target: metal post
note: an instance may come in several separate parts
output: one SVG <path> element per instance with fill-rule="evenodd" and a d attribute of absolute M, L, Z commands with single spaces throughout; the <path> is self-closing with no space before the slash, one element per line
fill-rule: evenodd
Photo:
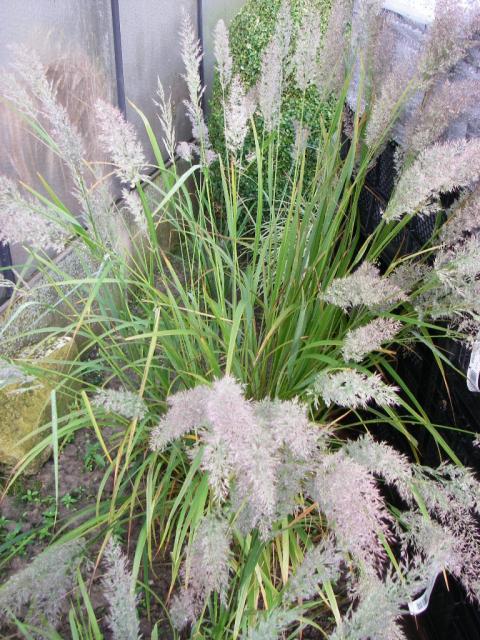
<path fill-rule="evenodd" d="M 115 67 L 117 91 L 117 95 L 118 107 L 126 118 L 126 107 L 125 86 L 122 48 L 119 5 L 119 0 L 111 0 L 111 8 L 113 32 L 114 53 L 115 61 Z"/>

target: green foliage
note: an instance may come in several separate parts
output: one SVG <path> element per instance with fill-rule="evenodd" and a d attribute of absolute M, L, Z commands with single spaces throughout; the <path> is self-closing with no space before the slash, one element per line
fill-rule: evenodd
<path fill-rule="evenodd" d="M 322 135 L 322 129 L 328 128 L 335 109 L 335 98 L 322 99 L 316 87 L 310 85 L 304 97 L 290 75 L 284 83 L 276 163 L 281 186 L 288 184 L 288 178 L 292 165 L 291 151 L 295 140 L 294 121 L 301 122 L 310 129 L 309 148 L 306 155 L 305 174 L 306 185 L 313 177 L 315 172 L 316 146 Z M 254 87 L 259 78 L 263 51 L 274 33 L 280 0 L 249 0 L 233 20 L 229 28 L 231 53 L 233 58 L 233 72 L 239 74 L 246 88 Z M 214 78 L 209 120 L 209 128 L 212 146 L 225 158 L 223 106 L 222 102 L 223 98 L 217 71 Z M 246 200 L 256 201 L 256 181 L 255 168 L 248 170 L 241 188 L 241 194 Z M 326 29 L 332 0 L 314 0 L 313 4 L 322 16 L 322 29 Z M 295 27 L 300 22 L 303 8 L 312 3 L 305 0 L 292 0 L 291 11 Z M 244 148 L 244 156 L 255 151 L 254 139 L 251 133 L 247 138 Z M 221 194 L 221 179 L 218 173 L 212 178 L 215 195 Z M 256 117 L 256 126 L 260 132 L 262 125 L 260 117 Z M 323 30 L 317 37 L 322 37 Z"/>
<path fill-rule="evenodd" d="M 54 531 L 57 510 L 51 504 L 41 520 L 45 534 L 71 539 L 87 536 L 103 549 L 112 532 L 121 534 L 131 552 L 131 582 L 142 594 L 146 616 L 156 624 L 164 603 L 157 590 L 159 569 L 169 572 L 168 595 L 188 580 L 188 560 L 205 515 L 221 512 L 202 464 L 201 432 L 196 421 L 163 448 L 152 451 L 152 432 L 165 418 L 165 411 L 173 394 L 228 375 L 240 380 L 246 399 L 298 399 L 305 403 L 305 415 L 321 443 L 325 424 L 344 431 L 373 430 L 380 423 L 399 431 L 417 456 L 416 429 L 428 429 L 441 453 L 458 460 L 395 368 L 397 351 L 418 341 L 431 348 L 440 368 L 447 360 L 432 338 L 452 334 L 417 305 L 439 286 L 435 270 L 422 269 L 435 250 L 435 241 L 413 256 L 396 258 L 376 282 L 384 282 L 401 267 L 417 271 L 400 296 L 343 306 L 326 294 L 332 282 L 358 273 L 360 265 L 376 263 L 384 248 L 401 233 L 415 212 L 410 210 L 401 220 L 382 221 L 368 238 L 361 234 L 358 205 L 367 173 L 382 145 L 369 149 L 364 143 L 366 120 L 361 113 L 354 117 L 352 142 L 345 151 L 340 136 L 347 85 L 330 105 L 319 104 L 314 88 L 301 95 L 290 85 L 284 96 L 280 135 L 265 136 L 259 117 L 254 120 L 244 151 L 255 156 L 248 169 L 221 154 L 217 166 L 165 167 L 151 124 L 139 111 L 157 163 L 159 177 L 134 184 L 142 224 L 131 232 L 129 247 L 115 243 L 118 236 L 102 236 L 93 228 L 68 227 L 65 232 L 76 235 L 72 250 L 93 258 L 94 272 L 74 277 L 57 264 L 53 289 L 70 312 L 47 331 L 75 335 L 82 347 L 58 386 L 77 381 L 84 387 L 73 385 L 69 415 L 55 415 L 38 430 L 41 438 L 17 467 L 9 483 L 54 444 L 58 471 L 58 443 L 68 441 L 81 429 L 98 441 L 77 461 L 102 476 L 95 501 L 77 513 L 70 524 Z M 246 533 L 237 522 L 243 509 L 224 504 L 232 537 L 228 594 L 210 593 L 195 616 L 191 636 L 215 640 L 248 638 L 255 621 L 279 628 L 293 621 L 297 628 L 312 624 L 325 636 L 331 631 L 331 614 L 340 625 L 340 604 L 329 580 L 302 609 L 263 618 L 262 612 L 279 610 L 288 580 L 300 567 L 306 551 L 324 537 L 329 523 L 318 509 L 319 499 L 297 490 L 294 511 L 274 522 L 271 538 L 262 538 L 258 529 Z M 237 68 L 248 83 L 256 81 L 262 49 L 271 34 L 279 2 L 268 2 L 251 1 L 231 28 Z M 361 381 L 368 376 L 396 384 L 398 404 L 361 402 L 362 408 L 317 394 L 312 403 L 310 390 L 320 374 L 349 370 Z M 398 322 L 399 332 L 376 349 L 367 350 L 356 364 L 346 361 L 344 346 L 348 335 L 379 317 Z M 84 581 L 80 574 L 69 619 L 72 638 L 101 638 L 103 633 Z M 118 403 L 107 412 L 93 401 L 101 384 L 145 403 L 146 412 L 126 413 Z M 301 116 L 313 131 L 314 146 L 291 159 L 292 119 Z M 14 540 L 6 540 L 9 523 L 0 523 L 4 563 L 20 552 L 35 535 L 13 527 Z M 131 130 L 122 130 L 122 117 L 114 112 L 110 126 L 125 154 L 138 145 Z M 95 209 L 98 225 L 122 218 L 117 208 Z M 73 506 L 80 495 L 72 491 L 61 498 L 56 490 L 55 505 Z M 169 428 L 183 429 L 185 416 L 172 406 Z M 334 506 L 347 474 L 339 474 L 329 500 Z M 177 242 L 169 246 L 159 241 L 159 230 L 167 227 Z M 55 217 L 59 200 L 51 193 L 42 201 Z M 381 542 L 394 566 L 399 565 L 385 535 Z M 53 268 L 50 259 L 32 254 L 47 272 Z M 366 476 L 350 463 L 348 480 Z M 71 290 L 81 291 L 81 304 L 72 306 Z M 167 610 L 162 610 L 162 625 L 172 626 Z M 339 444 L 333 437 L 328 446 L 336 452 Z M 245 47 L 246 34 L 252 33 L 252 45 Z M 376 458 L 369 473 L 377 473 Z"/>
<path fill-rule="evenodd" d="M 273 35 L 276 24 L 276 17 L 282 0 L 248 0 L 244 6 L 233 20 L 230 26 L 230 45 L 234 63 L 234 71 L 240 74 L 247 87 L 253 86 L 258 79 L 261 67 L 262 52 Z M 323 17 L 322 26 L 326 28 L 332 0 L 291 0 L 291 13 L 295 25 L 299 24 L 304 8 L 311 5 L 317 8 Z M 293 86 L 286 87 L 286 95 L 292 90 Z M 319 40 L 322 34 L 318 34 Z"/>

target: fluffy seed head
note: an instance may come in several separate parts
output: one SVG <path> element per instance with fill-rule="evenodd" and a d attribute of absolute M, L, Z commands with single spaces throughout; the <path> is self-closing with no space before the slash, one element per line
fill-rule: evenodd
<path fill-rule="evenodd" d="M 389 526 L 392 520 L 386 509 L 385 505 L 373 476 L 360 465 L 340 452 L 322 457 L 312 488 L 313 498 L 319 503 L 319 509 L 325 514 L 341 545 L 358 559 L 365 563 L 367 570 L 380 567 L 385 557 L 385 552 L 378 535 L 382 533 L 389 538 Z"/>
<path fill-rule="evenodd" d="M 364 468 L 370 473 L 380 477 L 390 485 L 396 488 L 400 495 L 407 503 L 411 503 L 413 495 L 411 489 L 411 485 L 413 478 L 413 470 L 408 458 L 392 447 L 382 442 L 375 441 L 371 435 L 367 434 L 354 441 L 348 441 L 344 448 L 349 457 Z"/>
<path fill-rule="evenodd" d="M 0 176 L 0 242 L 4 243 L 28 245 L 40 251 L 49 250 L 59 252 L 64 249 L 67 239 L 67 230 L 63 227 L 58 213 L 53 208 L 49 208 L 40 202 L 25 194 L 21 193 L 13 181 L 4 176 Z"/>
<path fill-rule="evenodd" d="M 302 125 L 299 121 L 295 120 L 293 123 L 295 134 L 295 139 L 291 155 L 293 160 L 295 161 L 302 158 L 307 148 L 308 142 L 310 136 L 311 130 L 307 127 Z"/>
<path fill-rule="evenodd" d="M 217 592 L 224 603 L 226 599 L 229 581 L 230 537 L 228 529 L 228 523 L 212 513 L 203 518 L 196 532 L 190 555 L 187 559 L 184 569 L 189 588 L 194 592 L 195 596 L 205 601 L 213 592 Z"/>
<path fill-rule="evenodd" d="M 115 413 L 129 419 L 137 418 L 141 419 L 147 414 L 147 409 L 143 400 L 137 394 L 124 390 L 104 389 L 97 392 L 91 400 L 91 404 L 96 407 L 101 408 L 107 412 Z"/>
<path fill-rule="evenodd" d="M 424 150 L 413 164 L 404 171 L 400 178 L 394 193 L 383 215 L 387 221 L 400 219 L 403 214 L 421 212 L 433 204 L 441 192 L 447 192 L 459 187 L 463 187 L 480 179 L 480 139 L 450 141 L 433 145 Z"/>
<path fill-rule="evenodd" d="M 406 299 L 406 294 L 396 284 L 385 277 L 381 277 L 378 267 L 365 261 L 357 270 L 350 275 L 333 280 L 320 296 L 324 300 L 345 310 L 355 306 L 364 305 L 370 308 L 375 306 L 392 304 Z"/>
<path fill-rule="evenodd" d="M 105 550 L 104 559 L 106 570 L 102 580 L 103 592 L 109 606 L 109 612 L 107 618 L 107 623 L 113 635 L 114 640 L 140 640 L 139 622 L 137 611 L 138 598 L 134 594 L 132 582 L 132 576 L 127 565 L 127 559 L 124 555 L 118 542 L 111 537 Z"/>
<path fill-rule="evenodd" d="M 159 78 L 158 77 L 156 95 L 158 99 L 153 101 L 159 109 L 158 116 L 163 133 L 163 137 L 162 140 L 170 160 L 173 164 L 175 157 L 176 141 L 175 126 L 172 99 L 171 93 L 167 96 Z"/>
<path fill-rule="evenodd" d="M 425 83 L 427 84 L 438 75 L 449 71 L 465 54 L 475 43 L 473 36 L 478 30 L 480 23 L 480 8 L 477 3 L 469 3 L 468 6 L 455 0 L 436 0 L 435 7 L 435 18 L 428 32 L 428 36 L 423 55 L 420 61 L 420 68 Z"/>
<path fill-rule="evenodd" d="M 380 406 L 390 406 L 398 404 L 397 388 L 385 384 L 378 374 L 367 375 L 352 369 L 347 369 L 336 372 L 323 372 L 316 377 L 309 393 L 317 403 L 320 396 L 328 407 L 332 404 L 354 409 L 362 407 L 366 408 L 369 402 L 374 402 Z"/>
<path fill-rule="evenodd" d="M 352 0 L 337 0 L 333 5 L 331 9 L 327 29 L 322 42 L 320 55 L 318 56 L 316 74 L 316 85 L 321 95 L 325 95 L 330 91 L 338 91 L 342 88 L 345 78 L 345 66 L 347 25 L 350 23 L 352 14 Z"/>
<path fill-rule="evenodd" d="M 292 21 L 289 0 L 283 0 L 278 13 L 275 33 L 263 53 L 262 57 L 261 72 L 258 89 L 258 101 L 267 132 L 272 132 L 279 124 L 282 97 L 283 75 L 283 62 L 289 51 L 292 31 Z"/>
<path fill-rule="evenodd" d="M 376 318 L 363 326 L 353 330 L 349 330 L 346 336 L 342 350 L 342 355 L 346 361 L 361 362 L 366 355 L 374 351 L 378 351 L 384 343 L 391 341 L 399 331 L 402 325 L 400 322 L 390 318 Z"/>
<path fill-rule="evenodd" d="M 407 157 L 415 157 L 426 148 L 437 141 L 457 118 L 467 112 L 471 106 L 475 104 L 480 93 L 480 83 L 470 79 L 453 81 L 446 80 L 438 87 L 428 93 L 428 100 L 421 105 L 408 121 L 403 144 Z"/>
<path fill-rule="evenodd" d="M 441 239 L 447 246 L 460 242 L 467 234 L 478 233 L 480 230 L 480 188 L 477 187 L 474 191 L 465 193 L 453 206 L 450 210 L 448 218 L 441 231 Z"/>
<path fill-rule="evenodd" d="M 297 568 L 294 574 L 289 580 L 287 590 L 287 601 L 294 601 L 299 599 L 307 600 L 317 595 L 320 587 L 326 581 L 336 582 L 340 574 L 340 567 L 344 558 L 337 547 L 334 537 L 330 535 L 323 538 L 321 542 L 307 551 L 302 562 Z"/>
<path fill-rule="evenodd" d="M 214 37 L 214 52 L 217 63 L 217 67 L 221 86 L 225 93 L 231 80 L 232 76 L 233 59 L 230 50 L 228 30 L 223 20 L 219 20 L 215 28 Z"/>
<path fill-rule="evenodd" d="M 146 161 L 143 149 L 137 138 L 137 134 L 133 125 L 125 120 L 121 112 L 117 108 L 103 100 L 98 100 L 95 106 L 97 120 L 100 130 L 99 140 L 104 150 L 110 157 L 115 168 L 115 172 L 122 183 L 133 186 L 143 177 L 142 173 L 146 165 Z"/>
<path fill-rule="evenodd" d="M 320 43 L 321 21 L 321 14 L 318 9 L 312 7 L 306 9 L 298 28 L 296 36 L 296 44 L 292 62 L 295 72 L 295 80 L 298 87 L 301 91 L 306 91 L 309 85 L 315 83 L 317 76 L 317 57 Z"/>
<path fill-rule="evenodd" d="M 57 625 L 62 604 L 75 585 L 76 579 L 76 572 L 81 562 L 84 545 L 84 540 L 80 539 L 49 547 L 22 570 L 11 577 L 0 589 L 0 620 L 12 622 L 12 616 L 22 616 L 25 606 L 29 605 L 25 621 L 30 624 L 41 627 L 46 621 L 55 627 Z"/>
<path fill-rule="evenodd" d="M 122 189 L 122 198 L 125 205 L 132 218 L 139 230 L 146 233 L 147 227 L 147 221 L 140 197 L 135 190 Z"/>
<path fill-rule="evenodd" d="M 242 83 L 239 77 L 235 76 L 232 81 L 228 100 L 225 109 L 225 139 L 227 148 L 232 154 L 236 154 L 242 149 L 248 130 L 248 121 L 251 111 L 248 98 Z"/>

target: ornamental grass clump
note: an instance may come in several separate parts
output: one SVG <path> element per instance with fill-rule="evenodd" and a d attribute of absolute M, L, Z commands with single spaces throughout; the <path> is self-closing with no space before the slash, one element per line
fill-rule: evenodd
<path fill-rule="evenodd" d="M 109 576 L 120 576 L 132 624 L 130 636 L 137 635 L 135 580 L 149 617 L 168 609 L 161 622 L 198 638 L 266 638 L 316 625 L 330 638 L 402 637 L 401 620 L 411 602 L 444 570 L 461 582 L 471 599 L 478 597 L 478 482 L 462 466 L 439 425 L 432 423 L 396 366 L 404 351 L 420 343 L 431 350 L 440 367 L 449 367 L 441 339 L 474 340 L 480 325 L 476 199 L 480 168 L 475 158 L 478 139 L 449 141 L 411 134 L 396 158 L 400 171 L 395 192 L 378 226 L 367 236 L 360 225 L 360 200 L 368 174 L 401 113 L 429 122 L 429 94 L 416 111 L 404 107 L 411 97 L 447 83 L 446 65 L 465 53 L 476 15 L 464 17 L 445 40 L 445 52 L 428 39 L 415 67 L 393 77 L 389 49 L 377 51 L 385 21 L 379 2 L 360 2 L 365 29 L 356 30 L 349 2 L 335 3 L 317 56 L 308 46 L 313 34 L 296 26 L 319 22 L 314 3 L 285 2 L 275 4 L 280 19 L 258 54 L 258 77 L 247 82 L 235 65 L 235 52 L 222 22 L 215 29 L 225 147 L 217 149 L 203 113 L 199 64 L 202 54 L 189 17 L 184 18 L 180 37 L 191 139 L 179 140 L 173 129 L 175 105 L 168 89 L 159 84 L 155 99 L 162 131 L 158 139 L 144 114 L 137 109 L 151 148 L 143 148 L 136 131 L 113 106 L 98 103 L 95 110 L 106 160 L 91 159 L 61 104 L 55 117 L 56 94 L 35 57 L 2 80 L 6 98 L 21 110 L 30 126 L 61 157 L 72 176 L 79 209 L 69 211 L 49 189 L 46 195 L 6 182 L 0 190 L 1 241 L 21 241 L 43 276 L 39 293 L 58 313 L 48 326 L 28 321 L 35 287 L 25 297 L 17 286 L 15 308 L 1 329 L 4 346 L 66 332 L 78 339 L 80 354 L 58 385 L 72 387 L 70 413 L 53 416 L 41 429 L 43 439 L 16 469 L 12 481 L 51 446 L 57 474 L 60 445 L 80 431 L 96 437 L 104 463 L 95 503 L 84 511 L 67 536 L 111 537 L 112 531 L 125 532 L 131 554 L 131 575 L 116 546 L 108 547 Z M 411 217 L 440 211 L 442 190 L 462 187 L 461 197 L 423 249 L 382 264 L 385 248 L 402 235 Z M 415 460 L 421 457 L 416 434 L 426 429 L 438 447 L 440 468 L 426 468 L 374 438 L 378 423 L 398 431 Z M 38 244 L 38 216 L 45 216 L 55 249 L 68 242 L 77 263 L 96 265 L 73 273 L 48 258 Z M 327 114 L 318 113 L 313 127 L 308 96 L 319 89 L 336 95 Z M 364 73 L 358 86 L 357 113 L 344 113 L 352 77 Z M 88 591 L 81 587 L 82 601 L 68 619 L 78 636 L 82 623 Z M 285 112 L 284 83 L 295 77 L 295 117 Z M 445 17 L 455 9 L 441 1 L 431 33 L 442 33 Z M 286 117 L 292 125 L 287 165 L 280 165 Z M 123 182 L 123 202 L 116 202 L 108 188 L 111 175 Z M 167 593 L 156 590 L 159 567 L 168 572 Z M 111 597 L 110 626 L 117 623 L 117 600 Z M 12 331 L 13 319 L 23 318 L 22 331 Z M 18 236 L 14 216 L 26 219 Z"/>
<path fill-rule="evenodd" d="M 412 463 L 395 449 L 368 436 L 339 444 L 332 435 L 315 429 L 297 402 L 293 411 L 291 401 L 248 402 L 236 380 L 223 378 L 197 392 L 199 386 L 182 395 L 182 403 L 189 428 L 177 436 L 200 467 L 208 460 L 205 470 L 210 484 L 213 511 L 199 522 L 181 572 L 182 588 L 172 601 L 171 615 L 179 630 L 199 619 L 211 593 L 216 591 L 226 607 L 231 586 L 231 556 L 232 532 L 241 527 L 245 536 L 259 529 L 265 539 L 274 538 L 281 532 L 281 521 L 288 513 L 293 518 L 305 504 L 322 514 L 328 532 L 318 544 L 307 549 L 304 559 L 279 593 L 278 606 L 266 619 L 258 618 L 258 622 L 244 637 L 254 637 L 272 627 L 278 633 L 293 623 L 308 600 L 315 597 L 322 585 L 345 580 L 354 595 L 350 609 L 330 638 L 398 637 L 391 633 L 400 634 L 400 621 L 409 602 L 439 574 L 447 570 L 460 581 L 473 601 L 479 601 L 480 536 L 475 519 L 480 512 L 479 485 L 472 472 L 448 464 L 434 469 Z M 271 482 L 271 488 L 262 490 L 272 504 L 280 499 L 282 457 L 286 455 L 302 470 L 288 511 L 269 508 L 267 513 L 277 513 L 276 520 L 266 522 L 265 501 L 258 497 L 257 466 L 224 466 L 222 458 L 211 459 L 209 429 L 217 432 L 216 441 L 227 457 L 230 449 L 237 451 L 239 457 L 255 455 L 268 471 L 262 482 Z M 382 495 L 382 481 L 396 490 L 406 506 L 396 520 Z M 298 420 L 301 425 L 300 433 L 307 446 L 297 451 L 289 444 L 284 425 L 290 423 L 293 433 L 299 433 Z M 395 546 L 399 547 L 400 573 L 387 568 Z M 157 438 L 168 421 L 168 414 L 152 434 L 151 446 L 155 451 Z M 223 475 L 223 494 L 217 494 L 217 479 Z M 236 424 L 244 426 L 248 414 L 249 430 L 237 430 Z M 195 433 L 195 444 L 188 444 L 188 431 Z M 230 421 L 217 418 L 228 410 Z M 193 410 L 197 414 L 196 424 L 189 419 Z M 380 606 L 376 616 L 372 613 L 376 603 Z M 283 620 L 282 629 L 277 629 L 278 620 Z"/>

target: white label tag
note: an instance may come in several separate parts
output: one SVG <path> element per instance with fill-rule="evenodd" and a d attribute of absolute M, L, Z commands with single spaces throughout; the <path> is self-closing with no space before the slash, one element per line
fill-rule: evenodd
<path fill-rule="evenodd" d="M 478 393 L 480 392 L 479 384 L 480 372 L 480 342 L 478 339 L 474 344 L 472 350 L 470 361 L 467 373 L 467 386 L 470 391 Z"/>
<path fill-rule="evenodd" d="M 428 607 L 430 598 L 437 578 L 438 574 L 435 574 L 430 580 L 427 587 L 425 591 L 420 597 L 413 601 L 408 603 L 408 608 L 411 615 L 418 615 L 425 611 Z"/>

